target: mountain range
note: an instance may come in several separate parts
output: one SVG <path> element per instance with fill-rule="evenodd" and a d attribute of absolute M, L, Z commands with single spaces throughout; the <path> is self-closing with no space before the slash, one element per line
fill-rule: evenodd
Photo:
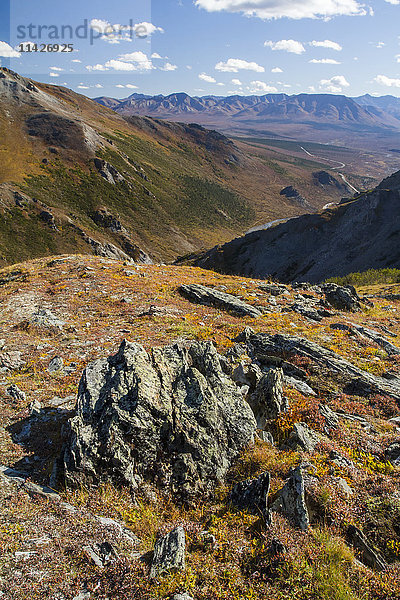
<path fill-rule="evenodd" d="M 144 115 L 166 119 L 188 122 L 192 121 L 217 128 L 226 132 L 266 132 L 272 134 L 328 142 L 336 142 L 340 140 L 350 145 L 365 143 L 365 139 L 378 133 L 384 138 L 383 143 L 399 145 L 400 119 L 400 99 L 393 96 L 375 97 L 365 95 L 358 98 L 350 98 L 343 95 L 321 94 L 310 94 L 288 95 L 283 93 L 247 96 L 234 95 L 229 97 L 213 96 L 193 97 L 185 93 L 151 96 L 136 93 L 124 99 L 101 97 L 95 99 L 98 103 L 108 107 L 123 115 Z M 359 136 L 354 141 L 354 131 Z"/>

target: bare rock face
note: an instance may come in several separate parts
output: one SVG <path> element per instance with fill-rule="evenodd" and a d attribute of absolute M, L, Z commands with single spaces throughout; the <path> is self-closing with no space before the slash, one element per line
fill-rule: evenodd
<path fill-rule="evenodd" d="M 74 483 L 78 471 L 94 481 L 109 480 L 128 485 L 134 490 L 141 481 L 148 480 L 171 490 L 179 499 L 188 500 L 199 492 L 210 493 L 218 482 L 223 481 L 228 470 L 243 448 L 252 440 L 256 423 L 250 407 L 233 381 L 223 373 L 221 366 L 222 359 L 211 342 L 194 343 L 189 350 L 176 346 L 153 349 L 150 355 L 138 344 L 124 341 L 116 355 L 110 358 L 97 360 L 86 368 L 80 383 L 75 417 L 69 422 L 69 438 L 65 448 L 64 461 L 67 482 Z"/>
<path fill-rule="evenodd" d="M 283 397 L 283 372 L 280 367 L 275 369 L 271 369 L 265 374 L 261 378 L 254 393 L 249 397 L 249 402 L 257 421 L 258 428 L 263 429 L 270 423 L 276 420 L 278 416 L 283 410 L 285 406 L 285 401 Z"/>
<path fill-rule="evenodd" d="M 183 528 L 179 526 L 174 529 L 166 535 L 158 539 L 155 546 L 150 573 L 150 577 L 153 579 L 167 572 L 174 572 L 185 569 L 185 550 L 186 546 L 185 537 L 185 532 Z"/>

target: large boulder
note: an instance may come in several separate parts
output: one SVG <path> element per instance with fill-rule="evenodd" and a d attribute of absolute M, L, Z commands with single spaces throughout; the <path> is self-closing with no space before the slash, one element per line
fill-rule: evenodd
<path fill-rule="evenodd" d="M 360 299 L 354 287 L 352 286 L 339 286 L 333 283 L 330 283 L 323 286 L 323 290 L 325 294 L 325 298 L 329 305 L 338 310 L 341 310 L 353 312 L 359 312 L 361 309 Z"/>
<path fill-rule="evenodd" d="M 198 284 L 192 284 L 190 285 L 182 285 L 179 289 L 180 294 L 189 300 L 196 303 L 204 305 L 217 307 L 231 312 L 239 316 L 247 316 L 256 318 L 261 316 L 261 311 L 255 307 L 246 303 L 239 298 L 221 291 Z"/>
<path fill-rule="evenodd" d="M 149 354 L 140 344 L 123 341 L 117 355 L 95 361 L 86 368 L 80 383 L 75 417 L 69 422 L 69 436 L 63 456 L 67 482 L 74 482 L 79 472 L 96 481 L 112 481 L 130 486 L 133 490 L 145 479 L 171 491 L 175 496 L 186 500 L 200 492 L 210 493 L 218 482 L 223 481 L 228 470 L 243 448 L 253 439 L 256 423 L 250 407 L 233 381 L 221 369 L 221 358 L 211 342 L 194 343 L 188 350 L 176 345 L 153 349 Z"/>
<path fill-rule="evenodd" d="M 163 574 L 170 572 L 175 572 L 185 569 L 185 547 L 186 549 L 185 532 L 184 530 L 180 525 L 166 535 L 158 539 L 155 545 L 150 573 L 150 577 L 153 579 Z"/>

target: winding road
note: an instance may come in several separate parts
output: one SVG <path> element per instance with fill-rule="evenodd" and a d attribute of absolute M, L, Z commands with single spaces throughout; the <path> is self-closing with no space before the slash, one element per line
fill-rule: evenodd
<path fill-rule="evenodd" d="M 314 155 L 308 151 L 302 146 L 300 146 L 301 150 L 305 152 L 309 157 L 315 158 L 322 161 L 333 163 L 337 163 L 339 165 L 335 167 L 331 167 L 333 171 L 334 170 L 342 169 L 347 165 L 344 163 L 336 160 L 325 158 L 327 157 L 322 157 L 315 155 Z M 352 190 L 356 193 L 359 193 L 359 190 L 357 189 L 351 184 L 348 181 L 342 173 L 338 171 L 338 174 L 346 185 Z"/>

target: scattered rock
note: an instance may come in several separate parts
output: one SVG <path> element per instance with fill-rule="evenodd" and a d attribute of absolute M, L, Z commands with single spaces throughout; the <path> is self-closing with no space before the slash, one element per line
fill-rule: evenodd
<path fill-rule="evenodd" d="M 393 464 L 397 466 L 400 465 L 400 442 L 393 442 L 393 443 L 389 445 L 387 449 L 385 451 L 385 455 L 387 459 L 388 460 Z"/>
<path fill-rule="evenodd" d="M 330 283 L 323 286 L 326 301 L 335 309 L 353 312 L 359 312 L 361 309 L 361 304 L 360 299 L 354 287 L 350 286 L 343 287 L 332 283 Z"/>
<path fill-rule="evenodd" d="M 233 488 L 230 497 L 232 504 L 240 510 L 246 510 L 251 513 L 262 517 L 266 522 L 270 522 L 270 519 L 268 509 L 268 498 L 270 486 L 270 476 L 268 472 L 265 472 L 256 479 L 248 480 L 238 483 Z"/>
<path fill-rule="evenodd" d="M 184 593 L 173 594 L 175 595 L 171 597 L 171 600 L 194 600 L 193 597 L 188 594 L 189 593 L 184 592 Z"/>
<path fill-rule="evenodd" d="M 47 210 L 43 210 L 39 215 L 39 218 L 45 223 L 52 229 L 56 231 L 58 231 L 58 229 L 55 222 L 54 216 L 51 212 Z"/>
<path fill-rule="evenodd" d="M 5 285 L 12 282 L 23 282 L 27 280 L 28 278 L 28 273 L 22 270 L 18 269 L 6 273 L 2 273 L 0 277 L 0 285 Z"/>
<path fill-rule="evenodd" d="M 264 291 L 273 296 L 278 296 L 282 294 L 289 294 L 289 290 L 288 289 L 285 285 L 268 283 L 262 283 L 258 286 L 260 290 Z"/>
<path fill-rule="evenodd" d="M 301 393 L 306 396 L 316 396 L 316 392 L 306 383 L 303 381 L 293 378 L 294 377 L 285 376 L 284 381 L 287 386 L 292 387 Z"/>
<path fill-rule="evenodd" d="M 318 434 L 311 429 L 304 423 L 297 423 L 293 425 L 293 429 L 285 443 L 285 446 L 294 450 L 301 450 L 310 453 L 314 452 L 315 448 L 319 444 L 320 440 Z"/>
<path fill-rule="evenodd" d="M 94 158 L 94 164 L 100 175 L 105 179 L 112 185 L 116 185 L 116 183 L 120 183 L 126 181 L 122 174 L 109 163 L 104 160 L 98 158 Z"/>
<path fill-rule="evenodd" d="M 305 532 L 309 526 L 309 517 L 305 500 L 305 491 L 304 480 L 301 465 L 291 471 L 290 476 L 287 482 L 280 492 L 277 498 L 271 507 L 271 511 L 280 512 L 292 522 L 294 526 L 299 528 Z"/>
<path fill-rule="evenodd" d="M 116 217 L 109 212 L 106 208 L 102 208 L 95 211 L 91 216 L 92 220 L 100 227 L 108 229 L 113 233 L 117 233 L 125 231 L 124 227 L 118 217 Z"/>
<path fill-rule="evenodd" d="M 330 325 L 331 328 L 337 330 L 345 330 L 351 333 L 357 334 L 365 338 L 369 339 L 373 341 L 385 350 L 389 356 L 396 355 L 400 355 L 400 349 L 392 344 L 385 338 L 382 335 L 375 331 L 352 323 L 350 324 L 335 323 Z"/>
<path fill-rule="evenodd" d="M 167 572 L 174 572 L 185 569 L 185 551 L 186 547 L 185 532 L 183 528 L 179 526 L 174 529 L 169 533 L 158 540 L 156 543 L 150 571 L 150 578 L 154 579 Z"/>
<path fill-rule="evenodd" d="M 66 323 L 60 319 L 49 310 L 45 308 L 40 308 L 30 317 L 29 321 L 29 325 L 36 328 L 53 330 L 57 332 L 61 331 Z"/>
<path fill-rule="evenodd" d="M 7 370 L 17 370 L 21 368 L 25 365 L 25 361 L 21 357 L 21 351 L 6 351 L 4 352 L 0 352 L 0 368 Z"/>
<path fill-rule="evenodd" d="M 218 307 L 234 313 L 240 316 L 249 316 L 255 318 L 261 316 L 261 311 L 254 307 L 244 302 L 235 296 L 210 288 L 196 284 L 191 285 L 184 285 L 179 288 L 179 292 L 186 298 L 193 302 L 205 305 Z"/>
<path fill-rule="evenodd" d="M 62 358 L 58 356 L 55 356 L 50 362 L 48 368 L 49 373 L 54 373 L 59 371 L 62 370 L 64 366 L 64 362 Z"/>
<path fill-rule="evenodd" d="M 353 525 L 350 525 L 347 533 L 350 541 L 354 548 L 355 548 L 359 551 L 362 562 L 373 569 L 380 571 L 386 569 L 386 564 L 383 558 L 374 550 L 366 537 L 359 528 Z"/>
<path fill-rule="evenodd" d="M 94 480 L 105 480 L 128 484 L 134 491 L 144 478 L 164 487 L 168 486 L 176 496 L 186 500 L 201 492 L 211 492 L 215 485 L 223 480 L 228 470 L 241 451 L 253 438 L 256 426 L 252 411 L 234 382 L 222 372 L 220 357 L 211 342 L 194 343 L 189 349 L 172 346 L 154 349 L 150 355 L 140 345 L 124 341 L 116 355 L 108 359 L 97 360 L 86 368 L 79 386 L 76 416 L 69 422 L 70 434 L 64 457 L 67 481 L 75 482 L 75 472 L 79 472 Z"/>
<path fill-rule="evenodd" d="M 26 394 L 19 389 L 14 383 L 7 388 L 7 392 L 10 397 L 17 401 L 21 402 L 25 402 L 26 400 Z"/>
<path fill-rule="evenodd" d="M 111 544 L 107 541 L 105 542 L 96 544 L 92 546 L 84 546 L 83 550 L 89 559 L 99 568 L 103 568 L 117 558 L 117 554 L 115 550 Z"/>
<path fill-rule="evenodd" d="M 339 423 L 339 419 L 336 413 L 330 409 L 327 405 L 319 404 L 319 410 L 320 414 L 325 418 L 325 428 L 328 434 L 331 429 L 337 429 Z"/>

